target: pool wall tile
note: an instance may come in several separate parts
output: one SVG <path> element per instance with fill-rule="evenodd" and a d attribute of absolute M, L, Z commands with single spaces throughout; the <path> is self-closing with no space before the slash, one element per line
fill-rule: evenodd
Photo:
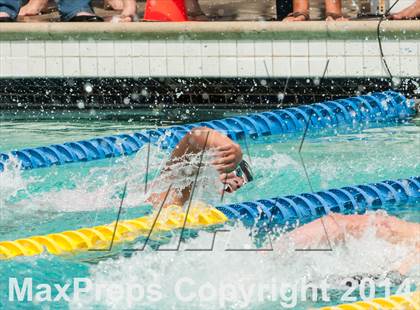
<path fill-rule="evenodd" d="M 62 42 L 60 41 L 46 41 L 45 44 L 45 56 L 50 57 L 48 56 L 61 57 L 63 56 Z"/>
<path fill-rule="evenodd" d="M 151 57 L 149 58 L 150 64 L 150 75 L 152 76 L 163 77 L 167 75 L 167 68 L 166 57 Z M 156 46 L 152 47 L 155 48 L 156 48 Z"/>
<path fill-rule="evenodd" d="M 63 58 L 61 57 L 46 57 L 46 73 L 45 71 L 46 76 L 53 77 L 59 77 L 63 76 Z"/>
<path fill-rule="evenodd" d="M 0 41 L 0 57 L 2 58 L 6 57 L 11 56 L 11 43 L 8 41 Z"/>
<path fill-rule="evenodd" d="M 115 51 L 115 55 L 116 57 L 123 56 L 132 56 L 132 45 L 131 41 L 119 41 L 117 45 L 116 43 L 114 47 Z"/>
<path fill-rule="evenodd" d="M 327 52 L 328 56 L 343 56 L 345 53 L 345 42 L 341 40 L 336 40 L 338 41 L 327 41 Z"/>
<path fill-rule="evenodd" d="M 105 56 L 112 57 L 117 54 L 116 53 L 114 50 L 114 41 L 100 41 L 96 43 L 97 55 L 99 57 Z M 63 47 L 64 49 L 64 44 Z"/>
<path fill-rule="evenodd" d="M 417 42 L 415 41 L 401 41 L 400 44 L 399 54 L 403 56 L 414 56 L 418 55 L 418 51 Z"/>
<path fill-rule="evenodd" d="M 389 74 L 384 70 L 377 40 L 330 40 L 326 39 L 312 40 L 217 40 L 137 40 L 79 41 L 75 39 L 62 41 L 0 41 L 0 77 L 41 77 L 45 76 L 52 77 L 78 76 L 83 77 L 148 77 L 175 76 L 206 77 L 265 77 L 269 76 L 280 77 L 314 77 L 322 75 L 326 60 L 330 60 L 327 76 L 332 77 L 369 77 L 387 76 Z M 420 77 L 420 43 L 416 40 L 382 40 L 385 58 L 393 75 L 404 77 Z M 18 58 L 21 63 L 13 64 Z"/>
<path fill-rule="evenodd" d="M 46 74 L 46 59 L 43 57 L 31 57 L 29 62 L 28 64 L 29 76 L 35 72 L 40 75 L 43 76 Z"/>
<path fill-rule="evenodd" d="M 394 77 L 395 76 L 400 76 L 401 72 L 400 73 L 401 68 L 400 63 L 400 58 L 397 56 L 386 56 L 386 61 L 390 70 Z M 384 71 L 386 72 L 385 69 Z"/>
<path fill-rule="evenodd" d="M 383 75 L 383 65 L 380 57 L 374 56 L 365 56 L 363 60 L 364 76 L 367 77 L 372 76 L 374 77 Z"/>
<path fill-rule="evenodd" d="M 220 59 L 217 57 L 203 57 L 202 64 L 202 70 L 203 76 L 219 77 L 220 75 Z"/>
<path fill-rule="evenodd" d="M 288 41 L 282 40 L 280 41 L 273 41 L 273 56 L 290 56 L 291 54 L 291 41 Z"/>
<path fill-rule="evenodd" d="M 303 40 L 301 41 L 291 41 L 291 48 L 290 50 L 291 54 L 289 55 L 293 55 L 295 57 L 304 56 L 308 56 L 309 54 L 309 44 L 307 40 Z"/>
<path fill-rule="evenodd" d="M 63 58 L 63 76 L 67 76 L 76 77 L 80 75 L 80 58 L 78 57 L 67 57 Z"/>
<path fill-rule="evenodd" d="M 67 42 L 62 42 L 62 56 L 78 56 L 82 55 L 80 52 L 80 45 L 78 41 L 65 41 Z M 113 54 L 113 51 L 112 52 Z"/>
<path fill-rule="evenodd" d="M 273 53 L 272 42 L 270 41 L 255 41 L 254 46 L 255 56 L 267 56 L 272 57 Z"/>
<path fill-rule="evenodd" d="M 202 76 L 202 61 L 201 57 L 185 57 L 184 60 L 185 60 L 184 65 L 185 70 L 185 75 L 194 77 L 197 76 L 197 77 Z"/>
<path fill-rule="evenodd" d="M 363 57 L 361 56 L 349 56 L 345 58 L 346 60 L 346 71 L 347 75 L 352 76 L 364 76 L 363 61 Z"/>
<path fill-rule="evenodd" d="M 133 40 L 132 45 L 133 56 L 145 56 L 145 57 L 149 56 L 149 42 L 147 41 L 134 41 Z M 118 44 L 118 42 L 115 42 L 115 44 Z"/>
<path fill-rule="evenodd" d="M 238 59 L 242 57 L 253 57 L 256 55 L 255 50 L 255 46 L 253 41 L 238 41 L 237 44 L 237 55 Z"/>
<path fill-rule="evenodd" d="M 251 57 L 238 57 L 237 60 L 237 62 L 238 76 L 251 77 L 255 76 L 255 59 Z"/>
<path fill-rule="evenodd" d="M 406 76 L 413 76 L 411 77 L 417 76 L 420 74 L 420 70 L 419 65 L 420 67 L 418 56 L 407 56 L 403 57 L 400 57 L 401 75 Z"/>
<path fill-rule="evenodd" d="M 289 77 L 291 74 L 291 66 L 290 57 L 274 57 L 273 60 L 273 75 L 276 77 Z"/>
<path fill-rule="evenodd" d="M 115 75 L 119 77 L 129 77 L 133 76 L 133 71 L 131 57 L 115 57 Z"/>
<path fill-rule="evenodd" d="M 273 74 L 273 66 L 272 57 L 256 57 L 255 60 L 255 75 L 258 77 L 271 77 Z"/>
<path fill-rule="evenodd" d="M 184 56 L 184 45 L 182 41 L 166 41 L 166 49 L 168 53 L 168 57 Z M 200 47 L 201 49 L 201 44 Z"/>
<path fill-rule="evenodd" d="M 219 54 L 221 57 L 225 56 L 229 56 L 236 57 L 237 53 L 237 41 L 219 41 Z"/>
<path fill-rule="evenodd" d="M 13 76 L 16 75 L 12 73 L 11 63 L 8 59 L 4 58 L 0 58 L 0 72 L 1 76 L 7 77 L 9 76 Z"/>
<path fill-rule="evenodd" d="M 149 56 L 152 58 L 161 57 L 165 57 L 166 55 L 166 42 L 164 41 L 149 41 Z"/>
<path fill-rule="evenodd" d="M 97 48 L 96 42 L 92 41 L 81 41 L 79 46 L 80 56 L 87 57 L 98 57 Z"/>
<path fill-rule="evenodd" d="M 309 65 L 310 75 L 314 77 L 322 77 L 323 73 L 325 69 L 328 58 L 324 56 L 325 57 L 310 57 L 309 60 Z"/>
<path fill-rule="evenodd" d="M 146 57 L 133 57 L 133 74 L 134 76 L 145 77 L 149 77 L 150 75 L 150 59 Z"/>
<path fill-rule="evenodd" d="M 345 76 L 347 75 L 346 68 L 345 58 L 340 56 L 336 56 L 334 57 L 329 57 L 329 62 L 326 74 L 326 76 L 339 77 Z"/>
<path fill-rule="evenodd" d="M 183 49 L 183 55 L 187 57 L 197 57 L 197 56 L 201 57 L 202 50 L 202 46 L 200 41 L 194 42 L 196 41 L 185 41 L 183 44 L 184 48 Z M 168 53 L 170 52 L 168 49 Z"/>
<path fill-rule="evenodd" d="M 176 56 L 178 57 L 167 57 L 167 64 L 168 76 L 183 76 L 185 75 L 184 68 L 184 57 Z"/>
<path fill-rule="evenodd" d="M 400 43 L 397 39 L 396 41 L 384 41 L 383 40 L 382 45 L 384 56 L 396 56 L 400 54 Z"/>
<path fill-rule="evenodd" d="M 326 56 L 327 54 L 327 47 L 326 42 L 325 40 L 321 40 L 319 41 L 309 41 L 309 54 L 312 56 Z"/>
<path fill-rule="evenodd" d="M 219 41 L 214 41 L 214 40 L 212 41 L 201 41 L 202 51 L 202 55 L 203 57 L 210 56 L 219 56 L 220 54 L 220 52 Z"/>
<path fill-rule="evenodd" d="M 23 41 L 12 41 L 10 45 L 10 56 L 15 57 L 27 57 L 28 55 L 28 46 L 27 42 Z"/>
<path fill-rule="evenodd" d="M 98 76 L 109 77 L 115 76 L 116 75 L 115 64 L 115 58 L 113 57 L 98 57 L 97 60 L 98 60 L 97 64 L 98 68 Z"/>
<path fill-rule="evenodd" d="M 291 76 L 294 77 L 309 76 L 309 58 L 307 57 L 293 57 L 291 61 Z"/>
<path fill-rule="evenodd" d="M 237 64 L 236 57 L 220 57 L 220 76 L 223 77 L 236 77 L 237 75 Z"/>
<path fill-rule="evenodd" d="M 93 57 L 80 57 L 81 75 L 81 76 L 88 77 L 94 77 L 98 76 L 98 71 L 97 58 Z"/>
<path fill-rule="evenodd" d="M 371 41 L 373 40 L 363 41 L 363 55 L 368 56 L 380 56 L 380 52 L 379 45 L 377 40 Z"/>
<path fill-rule="evenodd" d="M 26 76 L 29 72 L 28 71 L 28 62 L 27 58 L 21 57 L 12 57 L 10 58 L 11 66 L 11 73 L 14 74 L 15 74 L 20 77 Z"/>
<path fill-rule="evenodd" d="M 347 40 L 345 43 L 345 55 L 350 56 L 363 56 L 363 41 Z"/>

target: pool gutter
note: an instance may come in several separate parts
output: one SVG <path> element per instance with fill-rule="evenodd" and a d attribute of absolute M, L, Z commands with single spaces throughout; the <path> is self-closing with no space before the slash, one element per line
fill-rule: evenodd
<path fill-rule="evenodd" d="M 317 21 L 285 23 L 281 22 L 254 21 L 236 22 L 179 22 L 173 23 L 169 22 L 163 23 L 150 22 L 132 23 L 90 23 L 88 27 L 85 23 L 3 23 L 0 28 L 0 40 L 91 40 L 127 40 L 131 39 L 142 40 L 166 40 L 170 39 L 177 40 L 191 39 L 198 40 L 202 39 L 209 40 L 241 39 L 260 40 L 274 39 L 297 40 L 309 40 L 328 39 L 332 40 L 353 39 L 377 39 L 377 32 L 378 20 L 366 20 L 364 21 L 332 22 Z M 382 39 L 420 39 L 420 23 L 416 21 L 383 21 L 380 26 Z"/>

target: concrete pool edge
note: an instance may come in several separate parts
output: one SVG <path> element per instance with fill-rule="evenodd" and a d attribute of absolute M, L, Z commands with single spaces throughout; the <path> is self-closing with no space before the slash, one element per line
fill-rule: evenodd
<path fill-rule="evenodd" d="M 377 32 L 378 20 L 370 20 L 368 21 L 328 22 L 321 21 L 297 22 L 290 23 L 265 21 L 259 22 L 252 21 L 240 22 L 185 22 L 163 23 L 147 22 L 126 24 L 102 23 L 89 23 L 89 27 L 84 23 L 3 23 L 0 29 L 0 41 L 5 40 L 15 41 L 24 40 L 129 40 L 182 40 L 186 39 L 197 40 L 203 39 L 210 40 L 227 40 L 231 39 L 254 40 L 281 39 L 288 40 L 310 40 L 327 39 L 331 40 L 352 39 L 377 39 Z M 391 40 L 402 39 L 420 39 L 420 23 L 416 21 L 383 21 L 380 28 L 382 38 Z"/>

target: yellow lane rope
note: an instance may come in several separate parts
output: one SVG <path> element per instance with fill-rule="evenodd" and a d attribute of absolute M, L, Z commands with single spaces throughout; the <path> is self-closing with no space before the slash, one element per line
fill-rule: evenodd
<path fill-rule="evenodd" d="M 164 232 L 182 228 L 185 222 L 185 228 L 201 228 L 225 223 L 228 219 L 223 213 L 214 208 L 199 203 L 190 208 L 186 221 L 185 220 L 186 214 L 179 206 L 173 206 L 163 209 L 160 214 L 158 220 L 154 214 L 136 219 L 119 221 L 117 227 L 115 222 L 109 224 L 58 233 L 30 237 L 13 241 L 4 241 L 0 242 L 0 259 L 10 259 L 19 256 L 31 256 L 38 255 L 46 251 L 54 255 L 60 255 L 95 249 L 104 249 L 108 248 L 113 240 L 113 244 L 132 241 L 141 236 L 148 236 L 153 226 L 153 233 Z"/>
<path fill-rule="evenodd" d="M 324 307 L 319 310 L 369 310 L 390 309 L 413 310 L 420 310 L 420 291 L 415 292 L 410 294 L 404 295 L 393 295 L 387 298 L 377 298 L 365 301 L 361 301 L 350 304 L 343 304 L 335 306 L 329 307 Z"/>

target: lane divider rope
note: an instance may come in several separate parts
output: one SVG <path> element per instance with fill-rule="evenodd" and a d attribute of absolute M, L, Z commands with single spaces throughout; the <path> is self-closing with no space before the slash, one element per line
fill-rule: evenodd
<path fill-rule="evenodd" d="M 269 199 L 263 199 L 252 202 L 237 203 L 224 205 L 215 207 L 222 212 L 230 219 L 239 219 L 247 226 L 251 226 L 257 224 L 267 224 L 283 226 L 287 223 L 292 224 L 298 221 L 302 223 L 308 222 L 332 212 L 345 214 L 356 213 L 364 213 L 369 210 L 388 209 L 412 200 L 420 199 L 420 176 L 416 176 L 405 179 L 393 180 L 388 180 L 376 183 L 350 186 L 311 193 L 306 193 L 273 198 Z"/>
<path fill-rule="evenodd" d="M 122 134 L 79 141 L 11 151 L 10 153 L 0 153 L 0 171 L 3 171 L 8 160 L 12 157 L 17 158 L 22 169 L 33 169 L 79 162 L 85 162 L 134 154 L 140 150 L 145 144 L 150 143 L 157 145 L 163 149 L 172 149 L 190 129 L 204 126 L 220 131 L 236 141 L 246 137 L 253 137 L 295 133 L 302 131 L 308 121 L 310 121 L 309 129 L 318 131 L 323 129 L 341 126 L 348 126 L 353 127 L 382 122 L 403 120 L 415 114 L 414 100 L 409 100 L 399 93 L 391 91 L 386 91 L 367 95 L 290 108 L 282 109 L 223 119 L 142 131 L 128 134 Z"/>
<path fill-rule="evenodd" d="M 185 220 L 186 213 L 178 206 L 174 206 L 168 207 L 162 210 L 158 219 L 151 215 L 135 219 L 119 221 L 115 229 L 115 222 L 110 224 L 45 235 L 34 236 L 13 241 L 0 241 L 0 260 L 5 259 L 10 259 L 19 256 L 29 256 L 40 255 L 46 251 L 51 254 L 56 255 L 67 255 L 94 249 L 107 249 L 110 245 L 112 241 L 116 244 L 124 242 L 128 242 L 136 240 L 139 236 L 148 236 L 153 226 L 153 234 L 172 231 L 183 227 L 184 222 L 186 222 L 185 228 L 190 229 L 196 229 L 225 223 L 228 219 L 223 213 L 214 208 L 205 205 L 201 203 L 197 203 L 190 208 L 186 221 Z"/>
<path fill-rule="evenodd" d="M 420 310 L 420 291 L 417 291 L 409 294 L 399 295 L 393 295 L 389 297 L 385 298 L 376 298 L 369 300 L 363 301 L 359 301 L 354 303 L 348 304 L 343 304 L 335 306 L 327 307 L 320 308 L 320 310 L 379 310 L 390 309 L 413 310 Z"/>
<path fill-rule="evenodd" d="M 215 208 L 197 203 L 192 206 L 187 217 L 186 228 L 192 228 L 197 229 L 210 226 L 223 224 L 230 220 L 236 221 L 241 220 L 246 226 L 259 224 L 283 226 L 297 222 L 304 223 L 332 212 L 347 214 L 352 213 L 363 213 L 370 210 L 394 208 L 399 204 L 420 198 L 420 176 L 405 179 L 384 181 L 377 183 L 351 186 L 312 193 L 307 193 L 241 203 L 222 205 Z M 18 256 L 27 256 L 38 255 L 46 251 L 55 255 L 65 254 L 99 248 L 106 248 L 111 242 L 115 223 L 42 236 L 37 236 L 11 241 L 0 241 L 0 259 L 8 259 Z M 133 241 L 138 237 L 146 235 L 151 229 L 154 219 L 153 215 L 136 219 L 120 221 L 117 227 L 114 242 L 119 243 Z M 155 224 L 154 232 L 163 232 L 181 228 L 185 219 L 185 213 L 178 207 L 163 209 Z"/>

